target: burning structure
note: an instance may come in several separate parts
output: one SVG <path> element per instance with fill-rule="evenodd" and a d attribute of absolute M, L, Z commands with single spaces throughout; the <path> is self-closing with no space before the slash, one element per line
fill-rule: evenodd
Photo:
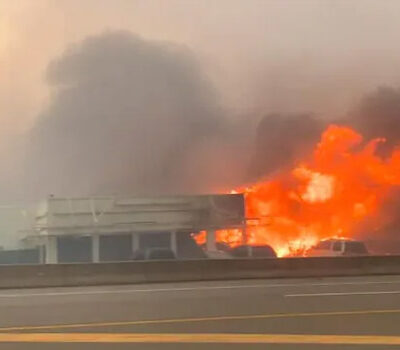
<path fill-rule="evenodd" d="M 386 140 L 382 138 L 366 140 L 358 133 L 349 127 L 330 125 L 322 134 L 320 140 L 314 148 L 312 156 L 306 159 L 296 161 L 294 166 L 287 172 L 280 173 L 244 187 L 236 189 L 234 193 L 243 193 L 245 197 L 247 222 L 246 230 L 217 230 L 217 241 L 234 246 L 246 241 L 250 244 L 270 244 L 276 251 L 278 256 L 301 255 L 321 239 L 332 237 L 353 237 L 367 229 L 378 230 L 392 219 L 382 211 L 383 206 L 389 201 L 395 186 L 400 185 L 400 149 L 395 148 L 385 156 L 379 155 L 378 146 Z M 196 238 L 198 243 L 205 241 L 205 233 L 200 233 Z"/>

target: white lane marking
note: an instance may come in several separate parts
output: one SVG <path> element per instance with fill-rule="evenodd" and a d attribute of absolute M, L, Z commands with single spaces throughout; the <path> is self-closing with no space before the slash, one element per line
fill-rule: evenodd
<path fill-rule="evenodd" d="M 400 280 L 396 280 L 392 281 L 371 281 L 349 282 L 336 282 L 314 283 L 309 283 L 265 284 L 236 285 L 216 286 L 181 287 L 173 288 L 136 289 L 108 290 L 98 290 L 76 291 L 45 292 L 39 293 L 24 293 L 4 294 L 0 293 L 0 298 L 13 298 L 61 296 L 90 295 L 113 294 L 147 293 L 179 292 L 194 291 L 222 290 L 231 289 L 269 288 L 292 287 L 322 287 L 326 286 L 359 285 L 388 284 L 400 284 Z M 313 294 L 287 294 L 286 296 L 294 296 L 307 295 L 312 296 Z M 322 295 L 329 294 L 329 293 L 321 293 Z M 314 294 L 314 296 L 321 294 Z M 334 294 L 338 293 L 330 293 Z"/>
<path fill-rule="evenodd" d="M 286 294 L 285 297 L 316 297 L 335 296 L 344 296 L 365 295 L 369 295 L 390 294 L 400 294 L 400 291 L 377 291 L 365 292 L 362 291 L 358 292 L 341 292 L 321 293 L 300 294 Z"/>

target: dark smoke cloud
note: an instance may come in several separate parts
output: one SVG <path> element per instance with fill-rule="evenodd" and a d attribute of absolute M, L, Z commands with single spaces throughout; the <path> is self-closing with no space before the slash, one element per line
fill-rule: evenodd
<path fill-rule="evenodd" d="M 249 176 L 249 180 L 252 180 L 263 177 L 292 164 L 295 159 L 308 153 L 313 145 L 317 142 L 324 126 L 324 122 L 316 118 L 309 114 L 282 114 L 277 113 L 266 115 L 260 122 L 257 128 L 256 145 L 254 155 L 251 161 Z"/>
<path fill-rule="evenodd" d="M 376 90 L 364 96 L 356 109 L 350 114 L 348 122 L 355 127 L 368 139 L 376 137 L 385 137 L 387 140 L 387 144 L 390 148 L 400 142 L 400 89 L 391 87 L 381 87 Z"/>
<path fill-rule="evenodd" d="M 254 181 L 290 165 L 297 157 L 306 155 L 317 141 L 327 122 L 310 114 L 267 114 L 260 122 L 256 129 L 255 142 L 251 131 L 253 115 L 237 125 L 228 122 L 218 103 L 217 95 L 199 68 L 190 51 L 186 48 L 168 43 L 147 41 L 127 32 L 109 32 L 88 39 L 72 47 L 49 65 L 46 77 L 53 91 L 50 104 L 40 116 L 29 136 L 26 169 L 28 193 L 41 197 L 50 193 L 58 195 L 175 193 L 226 190 L 244 181 Z M 392 88 L 381 88 L 363 98 L 357 109 L 349 117 L 335 122 L 353 125 L 368 138 L 379 136 L 386 136 L 390 143 L 399 141 L 400 90 Z M 250 151 L 251 142 L 254 150 Z"/>
<path fill-rule="evenodd" d="M 213 172 L 204 170 L 196 184 L 186 178 L 192 167 L 209 166 L 213 160 L 210 144 L 221 149 L 227 148 L 224 139 L 228 137 L 229 133 L 213 89 L 202 74 L 189 49 L 166 43 L 146 41 L 127 32 L 109 32 L 102 35 L 91 37 L 71 48 L 49 65 L 47 73 L 47 80 L 53 91 L 50 104 L 40 117 L 30 134 L 26 173 L 29 177 L 29 186 L 39 197 L 51 193 L 59 195 L 110 194 L 143 194 L 169 192 L 185 192 L 190 184 L 192 192 L 214 184 Z"/>

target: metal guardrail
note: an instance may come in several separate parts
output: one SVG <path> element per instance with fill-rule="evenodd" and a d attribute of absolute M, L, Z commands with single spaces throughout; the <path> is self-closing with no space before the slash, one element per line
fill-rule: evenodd
<path fill-rule="evenodd" d="M 313 258 L 250 259 L 218 260 L 147 261 L 119 263 L 73 264 L 28 265 L 0 266 L 0 288 L 64 287 L 70 286 L 150 283 L 155 282 L 178 282 L 224 280 L 248 279 L 288 278 L 347 276 L 380 275 L 389 275 L 400 274 L 400 256 L 368 256 L 366 257 Z"/>

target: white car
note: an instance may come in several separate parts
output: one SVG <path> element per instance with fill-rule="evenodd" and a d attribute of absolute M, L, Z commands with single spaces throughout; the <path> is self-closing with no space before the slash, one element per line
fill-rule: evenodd
<path fill-rule="evenodd" d="M 347 256 L 361 256 L 369 254 L 366 246 L 364 242 L 355 240 L 345 239 L 328 239 L 321 241 L 307 252 L 307 257 L 324 257 Z"/>

